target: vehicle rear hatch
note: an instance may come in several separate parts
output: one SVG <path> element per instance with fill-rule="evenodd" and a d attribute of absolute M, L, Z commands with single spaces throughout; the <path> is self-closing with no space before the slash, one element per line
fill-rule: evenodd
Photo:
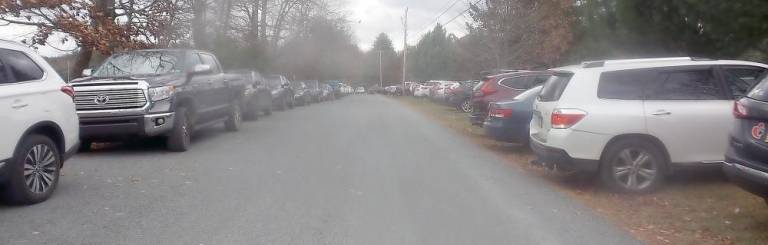
<path fill-rule="evenodd" d="M 532 137 L 542 142 L 547 142 L 547 136 L 550 129 L 551 131 L 551 115 L 554 109 L 556 109 L 561 96 L 565 89 L 568 85 L 574 73 L 566 72 L 555 72 L 553 76 L 548 79 L 544 84 L 540 94 L 534 103 L 533 114 L 530 130 Z"/>
<path fill-rule="evenodd" d="M 768 169 L 768 78 L 761 83 L 757 85 L 749 94 L 747 98 L 743 98 L 737 102 L 735 111 L 736 116 L 740 118 L 739 122 L 742 135 L 740 138 L 744 141 L 741 149 L 742 153 L 751 159 L 758 160 L 766 166 L 762 166 Z"/>

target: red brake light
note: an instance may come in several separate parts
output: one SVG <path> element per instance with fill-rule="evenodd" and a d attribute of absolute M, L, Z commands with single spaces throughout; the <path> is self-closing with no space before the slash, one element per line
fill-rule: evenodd
<path fill-rule="evenodd" d="M 74 102 L 75 92 L 72 86 L 67 85 L 63 85 L 60 90 L 64 93 L 68 95 Z"/>
<path fill-rule="evenodd" d="M 489 117 L 504 118 L 510 118 L 512 115 L 513 111 L 514 110 L 510 109 L 492 108 L 489 112 Z"/>
<path fill-rule="evenodd" d="M 484 82 L 480 90 L 481 96 L 488 95 L 492 94 L 498 91 L 496 84 L 497 83 L 496 79 L 491 78 Z"/>
<path fill-rule="evenodd" d="M 740 100 L 734 101 L 733 114 L 736 118 L 747 118 L 748 116 L 748 110 Z"/>
<path fill-rule="evenodd" d="M 586 112 L 576 109 L 557 109 L 552 112 L 551 117 L 551 127 L 557 129 L 566 129 L 571 127 L 583 119 L 587 114 Z"/>

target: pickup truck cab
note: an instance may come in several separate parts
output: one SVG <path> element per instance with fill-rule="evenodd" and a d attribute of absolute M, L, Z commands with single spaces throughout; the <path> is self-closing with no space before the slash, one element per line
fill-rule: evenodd
<path fill-rule="evenodd" d="M 241 103 L 243 94 L 242 81 L 229 81 L 243 76 L 228 76 L 223 73 L 220 63 L 214 55 L 203 51 L 178 49 L 157 49 L 153 50 L 138 50 L 113 54 L 96 71 L 86 70 L 82 73 L 87 77 L 74 80 L 69 84 L 75 89 L 75 103 L 80 122 L 80 136 L 83 148 L 88 149 L 93 141 L 107 141 L 141 137 L 164 137 L 169 150 L 180 152 L 188 150 L 192 133 L 198 129 L 224 122 L 228 130 L 234 131 L 238 130 L 242 121 Z"/>

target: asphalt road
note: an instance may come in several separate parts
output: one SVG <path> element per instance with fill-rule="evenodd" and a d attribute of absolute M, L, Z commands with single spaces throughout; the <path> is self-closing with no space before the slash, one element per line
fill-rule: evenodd
<path fill-rule="evenodd" d="M 622 231 L 598 217 L 591 211 L 550 188 L 541 181 L 503 163 L 501 159 L 393 100 L 380 96 L 355 96 L 336 101 L 299 108 L 246 124 L 240 133 L 228 133 L 219 128 L 207 130 L 196 137 L 190 151 L 185 153 L 166 153 L 160 145 L 145 141 L 79 155 L 67 162 L 59 187 L 51 200 L 35 206 L 21 207 L 0 206 L 0 244 L 632 244 L 638 242 Z"/>

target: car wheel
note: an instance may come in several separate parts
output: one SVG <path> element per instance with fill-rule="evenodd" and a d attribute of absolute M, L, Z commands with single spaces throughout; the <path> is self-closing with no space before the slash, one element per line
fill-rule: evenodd
<path fill-rule="evenodd" d="M 61 155 L 55 143 L 49 138 L 45 136 L 33 134 L 26 137 L 16 150 L 13 160 L 9 163 L 8 170 L 9 181 L 5 187 L 3 200 L 7 203 L 21 205 L 38 203 L 46 200 L 51 196 L 57 185 L 59 178 L 61 163 Z"/>
<path fill-rule="evenodd" d="M 240 103 L 233 103 L 231 106 L 230 113 L 226 122 L 225 121 L 225 126 L 227 130 L 232 132 L 237 131 L 240 129 L 242 122 L 242 110 L 239 104 Z"/>
<path fill-rule="evenodd" d="M 192 123 L 190 123 L 190 119 L 188 109 L 183 107 L 181 107 L 176 110 L 174 123 L 174 127 L 169 135 L 166 139 L 166 146 L 170 151 L 179 152 L 184 152 L 188 150 L 191 140 L 192 127 Z"/>
<path fill-rule="evenodd" d="M 463 102 L 459 104 L 459 108 L 458 106 L 459 111 L 466 113 L 472 113 L 473 111 L 473 109 L 472 104 L 470 100 L 464 100 Z"/>
<path fill-rule="evenodd" d="M 257 107 L 258 109 L 257 103 L 253 101 L 248 101 L 250 102 L 245 103 L 244 102 L 246 110 L 243 112 L 243 119 L 250 121 L 257 120 L 258 118 L 258 112 Z"/>
<path fill-rule="evenodd" d="M 644 193 L 652 191 L 659 187 L 662 183 L 664 179 L 666 171 L 666 162 L 665 158 L 661 152 L 655 145 L 645 141 L 639 140 L 623 140 L 615 143 L 608 149 L 605 156 L 601 162 L 601 176 L 602 182 L 610 188 L 620 192 L 631 193 Z"/>
<path fill-rule="evenodd" d="M 272 114 L 273 108 L 272 100 L 270 98 L 269 101 L 264 102 L 267 104 L 268 104 L 263 111 L 264 114 L 267 115 L 267 116 Z"/>

